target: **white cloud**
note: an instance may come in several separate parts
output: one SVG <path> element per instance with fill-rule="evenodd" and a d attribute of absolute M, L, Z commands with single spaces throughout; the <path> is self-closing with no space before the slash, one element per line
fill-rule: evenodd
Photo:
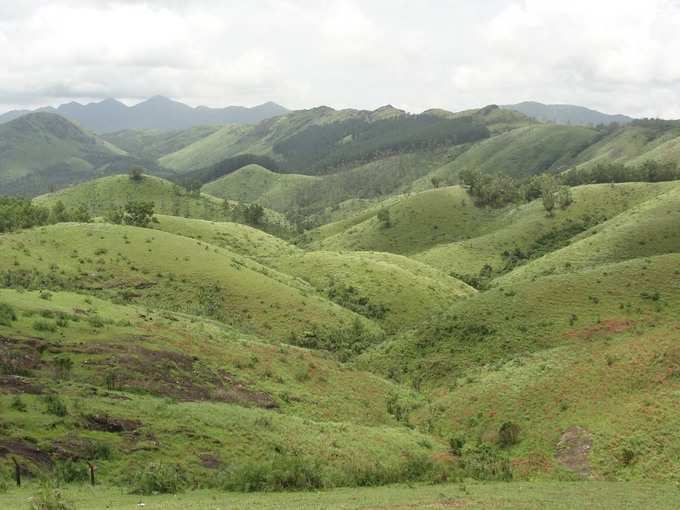
<path fill-rule="evenodd" d="M 58 103 L 64 100 L 118 97 L 134 100 L 161 93 L 197 104 L 254 104 L 272 99 L 293 108 L 319 105 L 373 107 L 388 103 L 414 110 L 436 107 L 460 109 L 491 103 L 506 103 L 529 99 L 583 104 L 609 111 L 640 115 L 680 116 L 680 9 L 676 0 L 486 0 L 478 3 L 465 0 L 371 0 L 255 0 L 248 2 L 233 0 L 30 0 L 0 3 L 0 110 L 6 105 Z"/>

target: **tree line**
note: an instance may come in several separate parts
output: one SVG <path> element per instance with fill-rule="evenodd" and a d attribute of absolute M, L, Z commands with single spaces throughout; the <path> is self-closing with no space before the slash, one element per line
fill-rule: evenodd
<path fill-rule="evenodd" d="M 297 171 L 314 174 L 328 173 L 328 170 L 363 161 L 369 161 L 379 156 L 402 151 L 422 149 L 430 149 L 444 145 L 454 145 L 473 142 L 490 136 L 488 129 L 477 120 L 469 116 L 450 119 L 437 116 L 420 114 L 421 115 L 406 115 L 393 118 L 372 121 L 368 119 L 356 118 L 324 125 L 312 125 L 274 145 L 274 152 L 284 158 L 287 167 Z"/>
<path fill-rule="evenodd" d="M 85 206 L 68 209 L 61 201 L 57 201 L 51 208 L 34 204 L 28 199 L 17 197 L 0 197 L 0 232 L 10 232 L 26 228 L 65 222 L 89 222 L 93 219 Z"/>
<path fill-rule="evenodd" d="M 501 208 L 511 203 L 529 202 L 540 197 L 547 214 L 552 215 L 556 207 L 564 209 L 573 204 L 573 197 L 570 187 L 562 183 L 557 175 L 546 173 L 519 180 L 502 173 L 491 175 L 482 173 L 477 169 L 465 169 L 459 173 L 459 179 L 468 192 L 473 198 L 477 206 L 484 207 Z M 438 182 L 433 181 L 433 185 L 437 186 Z"/>

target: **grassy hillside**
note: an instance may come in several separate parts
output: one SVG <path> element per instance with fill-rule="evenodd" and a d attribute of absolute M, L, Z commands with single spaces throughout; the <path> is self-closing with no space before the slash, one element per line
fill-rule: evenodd
<path fill-rule="evenodd" d="M 680 221 L 680 183 L 667 183 L 663 185 L 648 185 L 644 187 L 657 188 L 657 193 L 638 205 L 629 209 L 599 226 L 590 229 L 579 235 L 567 246 L 518 268 L 498 281 L 500 282 L 539 277 L 548 274 L 573 272 L 613 262 L 670 253 L 680 252 L 680 233 L 677 226 Z"/>
<path fill-rule="evenodd" d="M 10 122 L 0 125 L 0 184 L 2 188 L 2 194 L 21 193 L 29 195 L 47 191 L 50 186 L 59 186 L 93 177 L 98 174 L 100 168 L 115 162 L 131 160 L 124 151 L 97 137 L 85 132 L 74 124 L 60 116 L 49 113 L 30 113 Z"/>
<path fill-rule="evenodd" d="M 447 175 L 439 171 L 439 177 L 448 177 L 451 181 L 462 169 L 478 169 L 485 173 L 495 173 L 502 172 L 515 177 L 531 175 L 551 170 L 556 171 L 565 169 L 583 149 L 595 140 L 598 132 L 591 128 L 572 126 L 542 125 L 531 125 L 509 131 L 475 144 L 468 150 L 455 159 L 448 170 Z"/>
<path fill-rule="evenodd" d="M 284 211 L 294 208 L 298 202 L 300 195 L 306 193 L 314 182 L 320 179 L 316 177 L 294 174 L 287 174 L 275 173 L 258 165 L 247 165 L 237 171 L 204 185 L 202 190 L 207 193 L 222 198 L 237 201 L 252 203 L 258 203 L 266 207 L 280 211 Z"/>
<path fill-rule="evenodd" d="M 149 311 L 146 307 L 114 305 L 107 301 L 66 292 L 55 292 L 47 299 L 38 292 L 20 292 L 0 289 L 0 302 L 14 309 L 16 320 L 0 325 L 0 348 L 3 370 L 0 380 L 3 431 L 2 450 L 16 457 L 30 474 L 52 467 L 77 478 L 84 458 L 96 461 L 99 481 L 134 485 L 134 480 L 152 460 L 172 466 L 191 487 L 221 487 L 247 478 L 251 463 L 278 457 L 281 469 L 295 470 L 290 463 L 293 455 L 323 470 L 316 474 L 329 484 L 346 484 L 356 476 L 406 476 L 409 459 L 428 459 L 442 448 L 421 434 L 399 426 L 387 410 L 387 399 L 400 389 L 367 373 L 351 370 L 301 349 L 265 343 L 216 322 L 174 313 Z M 381 458 L 382 468 L 373 467 L 374 458 Z M 3 454 L 0 465 L 10 462 Z"/>
<path fill-rule="evenodd" d="M 159 158 L 159 163 L 164 167 L 182 172 L 207 167 L 235 155 L 245 152 L 252 152 L 247 142 L 244 138 L 253 132 L 253 126 L 246 126 L 226 125 L 215 132 L 181 149 Z"/>
<path fill-rule="evenodd" d="M 326 250 L 358 250 L 381 251 L 403 254 L 414 254 L 441 243 L 465 239 L 482 234 L 499 213 L 499 211 L 477 208 L 464 190 L 459 187 L 447 187 L 414 194 L 403 195 L 395 199 L 390 199 L 384 204 L 389 213 L 390 223 L 388 227 L 378 220 L 377 212 L 384 207 L 378 205 L 357 216 L 358 223 L 350 219 L 322 227 L 319 234 L 313 232 L 309 235 L 313 247 Z"/>
<path fill-rule="evenodd" d="M 415 255 L 416 259 L 443 270 L 456 273 L 476 275 L 488 263 L 497 273 L 517 262 L 521 263 L 527 260 L 517 260 L 518 256 L 533 259 L 566 246 L 570 240 L 625 211 L 679 186 L 675 183 L 627 183 L 612 185 L 590 185 L 573 188 L 573 202 L 567 209 L 558 209 L 553 216 L 548 216 L 540 200 L 507 209 L 497 216 L 485 234 L 456 242 L 440 244 Z"/>
<path fill-rule="evenodd" d="M 67 207 L 86 206 L 92 215 L 98 216 L 103 215 L 112 208 L 124 206 L 128 201 L 150 201 L 154 203 L 156 212 L 169 215 L 214 220 L 227 220 L 231 218 L 230 212 L 224 209 L 224 200 L 205 194 L 194 194 L 175 184 L 160 178 L 146 175 L 139 181 L 134 180 L 125 175 L 116 175 L 90 181 L 36 198 L 35 203 L 51 206 L 59 200 Z M 266 210 L 264 215 L 265 223 L 264 227 L 286 231 L 290 229 L 287 220 L 280 214 L 271 210 Z"/>
<path fill-rule="evenodd" d="M 359 316 L 317 295 L 312 288 L 226 249 L 188 238 L 155 230 L 105 224 L 61 224 L 5 236 L 2 240 L 0 268 L 10 284 L 72 289 L 77 289 L 107 298 L 144 304 L 152 307 L 206 316 L 281 340 L 286 335 L 303 332 L 315 326 L 323 329 L 349 327 Z M 368 329 L 373 328 L 368 321 L 363 321 Z"/>
<path fill-rule="evenodd" d="M 121 149 L 142 159 L 155 160 L 167 154 L 173 153 L 214 133 L 219 130 L 220 126 L 198 126 L 189 129 L 170 131 L 165 131 L 149 129 L 133 129 L 104 134 L 100 137 Z"/>
<path fill-rule="evenodd" d="M 475 294 L 474 290 L 465 284 L 427 266 L 397 255 L 365 252 L 311 252 L 300 256 L 288 257 L 278 262 L 278 269 L 309 282 L 332 300 L 380 323 L 386 330 L 391 332 L 415 325 L 439 309 L 457 300 Z"/>
<path fill-rule="evenodd" d="M 569 466 L 581 474 L 576 476 L 613 480 L 650 479 L 677 481 L 680 474 L 677 452 L 680 448 L 677 432 L 680 421 L 674 402 L 680 387 L 678 372 L 680 353 L 676 339 L 678 323 L 668 327 L 655 327 L 652 321 L 632 320 L 628 318 L 575 327 L 567 333 L 576 341 L 571 345 L 517 358 L 503 365 L 484 368 L 449 389 L 439 392 L 430 409 L 437 409 L 434 414 L 423 408 L 416 413 L 419 423 L 431 420 L 439 436 L 458 436 L 472 442 L 479 437 L 495 443 L 502 424 L 510 421 L 519 427 L 519 441 L 511 450 L 516 476 L 543 477 L 565 477 Z M 593 445 L 583 455 L 570 458 L 560 455 L 559 441 L 570 431 L 577 445 Z"/>
<path fill-rule="evenodd" d="M 296 255 L 301 253 L 300 249 L 279 238 L 249 226 L 231 222 L 218 222 L 164 215 L 157 215 L 158 224 L 153 225 L 154 228 L 175 234 L 197 239 L 214 245 L 226 248 L 236 253 L 261 262 L 266 265 L 275 264 L 280 257 Z"/>
<path fill-rule="evenodd" d="M 671 312 L 680 302 L 680 280 L 673 277 L 680 268 L 680 255 L 676 253 L 599 266 L 594 269 L 567 274 L 546 276 L 536 280 L 505 281 L 492 289 L 452 304 L 446 313 L 437 314 L 413 330 L 363 356 L 363 365 L 393 376 L 438 387 L 450 385 L 481 367 L 506 362 L 518 355 L 582 341 L 579 336 L 568 334 L 572 330 L 590 328 L 596 333 L 601 330 L 628 330 L 632 324 L 669 324 L 675 320 Z"/>

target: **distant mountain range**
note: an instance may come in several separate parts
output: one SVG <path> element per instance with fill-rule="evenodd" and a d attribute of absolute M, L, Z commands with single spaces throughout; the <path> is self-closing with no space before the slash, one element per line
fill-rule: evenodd
<path fill-rule="evenodd" d="M 593 125 L 618 123 L 623 124 L 631 122 L 634 119 L 625 115 L 615 114 L 607 114 L 581 106 L 562 104 L 555 104 L 549 105 L 537 102 L 526 101 L 512 105 L 503 105 L 502 108 L 508 109 L 522 113 L 527 116 L 543 122 L 572 125 Z"/>
<path fill-rule="evenodd" d="M 268 102 L 254 107 L 230 106 L 223 108 L 213 108 L 201 106 L 195 108 L 162 96 L 156 96 L 133 106 L 128 106 L 114 99 L 107 99 L 103 101 L 84 105 L 76 102 L 67 103 L 55 108 L 50 107 L 42 108 L 35 111 L 56 113 L 79 124 L 80 126 L 98 133 L 109 133 L 129 129 L 146 129 L 175 130 L 207 125 L 240 124 L 253 124 L 289 112 L 284 107 L 272 102 Z M 8 122 L 32 112 L 28 110 L 14 110 L 0 116 L 0 123 Z"/>

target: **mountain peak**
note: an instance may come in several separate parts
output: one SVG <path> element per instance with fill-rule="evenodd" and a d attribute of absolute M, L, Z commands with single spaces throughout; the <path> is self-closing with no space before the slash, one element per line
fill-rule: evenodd
<path fill-rule="evenodd" d="M 566 104 L 546 104 L 534 101 L 525 101 L 515 104 L 502 106 L 502 108 L 513 110 L 542 122 L 556 123 L 561 124 L 589 125 L 619 123 L 624 124 L 634 120 L 626 115 L 614 114 L 608 114 L 582 106 Z"/>

